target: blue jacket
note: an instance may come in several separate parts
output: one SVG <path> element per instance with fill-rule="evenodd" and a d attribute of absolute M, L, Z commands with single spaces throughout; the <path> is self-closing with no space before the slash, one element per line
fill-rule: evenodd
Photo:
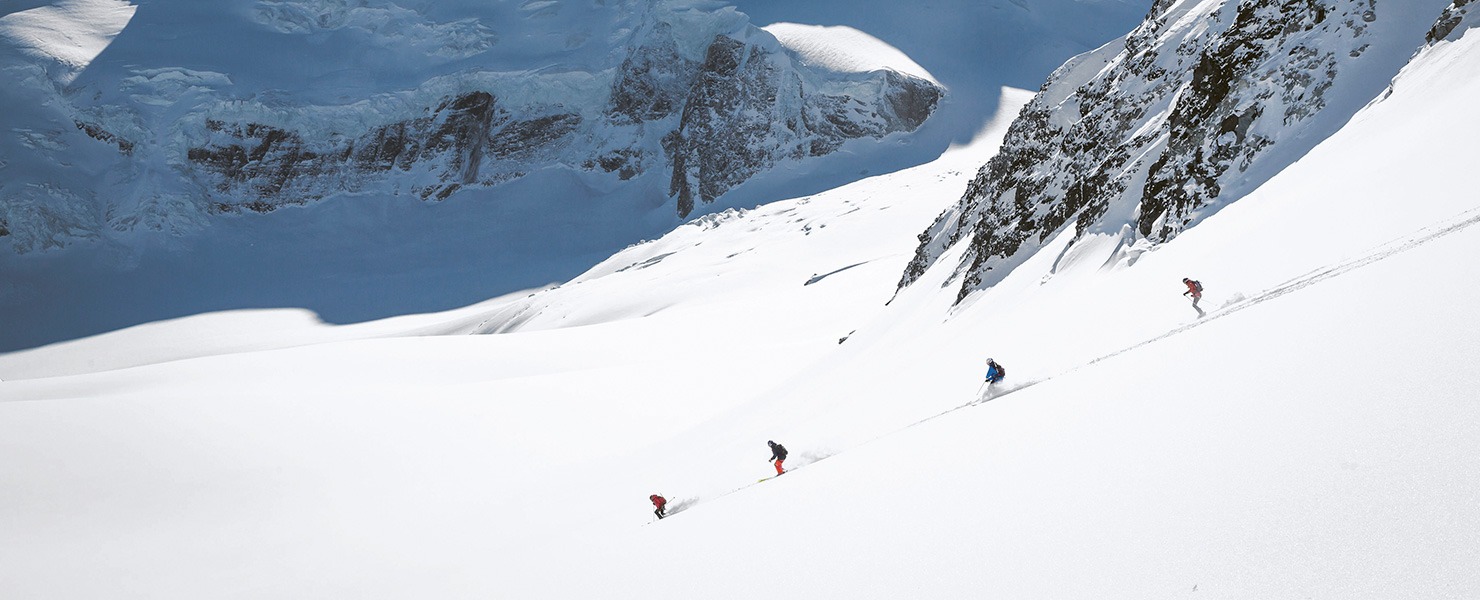
<path fill-rule="evenodd" d="M 1005 375 L 1005 370 L 999 365 L 994 362 L 989 364 L 989 368 L 986 377 L 987 381 L 994 382 L 1002 380 Z"/>

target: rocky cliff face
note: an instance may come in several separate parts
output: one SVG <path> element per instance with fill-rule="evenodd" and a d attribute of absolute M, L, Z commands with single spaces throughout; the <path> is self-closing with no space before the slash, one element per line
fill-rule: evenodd
<path fill-rule="evenodd" d="M 586 116 L 557 102 L 534 106 L 503 106 L 493 91 L 479 90 L 445 98 L 425 115 L 379 126 L 349 139 L 339 130 L 308 140 L 305 133 L 257 122 L 228 122 L 208 117 L 204 122 L 205 140 L 187 150 L 187 170 L 204 183 L 214 209 L 268 211 L 278 206 L 311 202 L 342 192 L 360 192 L 388 182 L 406 184 L 418 198 L 442 200 L 466 186 L 490 186 L 522 176 L 529 170 L 557 166 L 614 172 L 625 181 L 660 165 L 670 167 L 670 191 L 679 217 L 690 215 L 697 200 L 709 202 L 779 162 L 832 153 L 848 140 L 915 130 L 933 111 L 944 91 L 932 82 L 891 71 L 846 77 L 847 94 L 829 90 L 845 83 L 798 65 L 770 36 L 754 28 L 714 36 L 701 62 L 684 58 L 669 23 L 657 22 L 617 68 L 604 110 L 591 114 L 593 122 L 583 127 Z"/>
<path fill-rule="evenodd" d="M 944 92 L 936 83 L 891 71 L 839 73 L 804 65 L 771 35 L 749 24 L 742 14 L 707 3 L 678 0 L 633 0 L 610 6 L 609 47 L 596 47 L 586 35 L 571 34 L 551 56 L 581 52 L 580 68 L 501 70 L 494 55 L 501 34 L 475 21 L 435 23 L 386 1 L 355 7 L 321 0 L 260 0 L 252 24 L 273 34 L 334 36 L 336 44 L 360 36 L 374 53 L 394 57 L 403 49 L 445 73 L 425 78 L 415 87 L 325 102 L 318 89 L 246 91 L 233 74 L 165 67 L 124 72 L 112 89 L 58 88 L 47 93 L 60 121 L 75 124 L 76 130 L 51 132 L 41 138 L 62 166 L 81 148 L 100 158 L 86 181 L 59 165 L 33 185 L 11 185 L 0 203 L 0 237 L 22 228 L 13 245 L 22 251 L 136 227 L 174 231 L 182 220 L 170 214 L 183 207 L 194 223 L 219 213 L 262 212 L 348 194 L 404 195 L 428 201 L 445 200 L 464 189 L 499 185 L 538 170 L 556 168 L 608 175 L 619 182 L 645 176 L 668 182 L 673 209 L 680 217 L 780 163 L 834 152 L 847 141 L 915 130 L 929 117 Z M 569 23 L 544 24 L 560 6 L 538 3 L 522 9 L 534 28 L 589 28 L 596 19 L 584 11 Z M 32 84 L 53 87 L 41 73 Z M 445 33 L 446 44 L 424 38 Z"/>
<path fill-rule="evenodd" d="M 838 149 L 846 140 L 868 137 L 879 138 L 896 131 L 911 131 L 923 124 L 942 96 L 942 89 L 926 81 L 891 71 L 879 71 L 854 88 L 867 92 L 862 98 L 846 93 L 830 93 L 824 87 L 804 84 L 803 74 L 783 54 L 721 35 L 710 45 L 686 96 L 678 127 L 664 138 L 664 148 L 672 162 L 670 194 L 676 198 L 679 215 L 686 216 L 694 209 L 696 199 L 710 203 L 728 190 L 781 161 L 828 154 Z"/>
<path fill-rule="evenodd" d="M 1430 45 L 1448 39 L 1456 32 L 1464 29 L 1463 25 L 1470 16 L 1471 0 L 1455 0 L 1452 4 L 1445 9 L 1426 36 L 1426 40 Z"/>
<path fill-rule="evenodd" d="M 398 177 L 413 182 L 412 190 L 420 199 L 444 199 L 466 185 L 491 185 L 521 175 L 516 167 L 550 157 L 581 123 L 581 115 L 570 113 L 549 114 L 520 119 L 498 105 L 492 94 L 480 91 L 447 98 L 424 116 L 380 126 L 349 140 L 307 140 L 298 132 L 259 123 L 228 123 L 210 118 L 205 122 L 206 138 L 203 144 L 188 149 L 187 158 L 196 177 L 208 183 L 208 194 L 215 199 L 212 208 L 219 211 L 253 210 L 264 213 L 284 204 L 303 204 L 340 192 L 355 192 Z"/>
<path fill-rule="evenodd" d="M 1379 6 L 1375 0 L 1158 0 L 1143 23 L 1121 41 L 1073 60 L 1055 73 L 1010 128 L 1000 153 L 982 167 L 960 200 L 920 236 L 920 244 L 899 285 L 911 285 L 954 244 L 968 243 L 959 274 L 958 302 L 974 290 L 990 286 L 1045 243 L 1071 227 L 1075 241 L 1087 235 L 1120 235 L 1123 248 L 1164 243 L 1278 172 L 1340 126 L 1384 86 L 1411 55 L 1443 6 L 1442 0 L 1419 0 L 1411 6 Z"/>

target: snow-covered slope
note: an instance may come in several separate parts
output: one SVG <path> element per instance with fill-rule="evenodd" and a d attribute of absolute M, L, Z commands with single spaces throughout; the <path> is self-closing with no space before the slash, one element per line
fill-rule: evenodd
<path fill-rule="evenodd" d="M 951 278 L 961 247 L 886 304 L 920 230 L 967 182 L 1026 95 L 1009 95 L 990 134 L 929 164 L 794 200 L 709 217 L 617 254 L 570 284 L 442 319 L 444 332 L 502 331 L 506 333 L 348 340 L 16 382 L 19 353 L 0 358 L 0 476 L 0 586 L 18 597 L 260 597 L 264 596 L 642 598 L 1016 597 L 1069 598 L 1223 597 L 1460 598 L 1478 597 L 1480 404 L 1476 404 L 1480 281 L 1464 275 L 1480 248 L 1480 201 L 1455 174 L 1468 168 L 1466 145 L 1480 134 L 1471 106 L 1480 89 L 1480 36 L 1466 21 L 1414 57 L 1379 100 L 1264 185 L 1133 262 L 1103 264 L 1104 248 L 1060 234 L 996 285 L 959 303 Z M 1009 379 L 984 402 L 972 405 L 986 355 L 1006 365 Z M 793 472 L 765 482 L 768 438 L 788 445 Z M 1201 321 L 1178 294 L 1187 275 L 1208 285 Z M 646 497 L 657 492 L 675 500 L 672 517 L 655 523 Z M 122 339 L 105 336 L 73 344 L 73 359 Z M 435 317 L 402 328 L 431 332 Z"/>

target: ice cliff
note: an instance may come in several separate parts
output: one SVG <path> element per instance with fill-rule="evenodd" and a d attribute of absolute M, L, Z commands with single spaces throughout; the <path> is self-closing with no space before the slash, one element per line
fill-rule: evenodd
<path fill-rule="evenodd" d="M 0 232 L 18 252 L 152 231 L 190 232 L 220 213 L 260 212 L 360 194 L 397 195 L 427 201 L 446 200 L 466 188 L 495 186 L 543 169 L 568 169 L 618 181 L 657 177 L 680 217 L 780 163 L 833 153 L 850 140 L 914 131 L 931 115 L 945 90 L 926 78 L 885 69 L 849 73 L 807 63 L 735 9 L 707 1 L 661 0 L 579 3 L 549 0 L 491 4 L 461 0 L 415 11 L 385 0 L 260 0 L 253 2 L 162 0 L 137 6 L 115 0 L 69 0 L 39 9 L 72 13 L 32 27 L 36 9 L 0 16 L 0 65 L 17 84 L 0 94 L 10 119 L 16 136 L 0 143 Z M 64 37 L 94 14 L 123 14 L 93 36 L 100 55 L 71 60 L 59 50 L 68 44 L 27 44 L 36 37 Z"/>

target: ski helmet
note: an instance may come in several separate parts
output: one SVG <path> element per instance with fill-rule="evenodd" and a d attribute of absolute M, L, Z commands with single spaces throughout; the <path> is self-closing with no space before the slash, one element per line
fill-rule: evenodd
<path fill-rule="evenodd" d="M 987 360 L 986 358 L 986 363 L 991 364 L 989 363 L 993 363 L 996 361 L 992 358 L 988 358 Z"/>

